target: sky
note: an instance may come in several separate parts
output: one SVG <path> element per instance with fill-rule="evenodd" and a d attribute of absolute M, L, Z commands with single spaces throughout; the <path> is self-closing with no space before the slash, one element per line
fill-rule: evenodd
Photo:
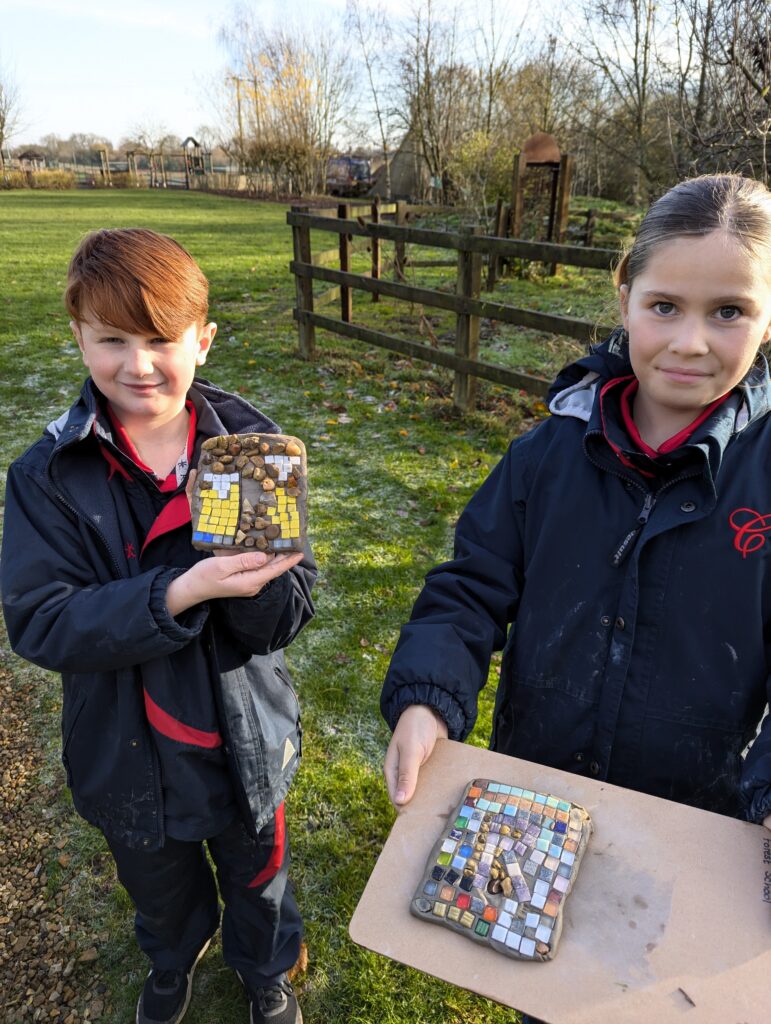
<path fill-rule="evenodd" d="M 184 138 L 202 125 L 215 123 L 217 117 L 207 98 L 207 84 L 222 74 L 226 55 L 217 40 L 217 29 L 231 6 L 229 0 L 0 0 L 0 66 L 16 85 L 20 97 L 22 129 L 12 139 L 11 146 L 37 141 L 50 132 L 65 138 L 76 132 L 97 134 L 116 143 L 138 124 L 163 125 L 169 132 Z M 344 10 L 344 0 L 251 0 L 269 25 L 293 17 L 300 21 L 310 8 L 316 17 L 333 18 Z M 390 0 L 390 7 L 404 6 L 400 0 Z"/>

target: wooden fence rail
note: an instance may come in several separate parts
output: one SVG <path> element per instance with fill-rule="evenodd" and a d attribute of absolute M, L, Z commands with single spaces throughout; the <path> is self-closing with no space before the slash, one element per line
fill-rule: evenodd
<path fill-rule="evenodd" d="M 455 370 L 454 404 L 463 411 L 474 407 L 476 377 L 545 397 L 549 382 L 541 378 L 483 362 L 478 359 L 480 321 L 482 317 L 575 338 L 585 343 L 611 328 L 586 320 L 528 310 L 481 297 L 483 259 L 498 266 L 502 259 L 521 258 L 609 271 L 618 254 L 613 250 L 535 242 L 484 235 L 479 228 L 442 232 L 408 225 L 406 204 L 374 204 L 361 215 L 354 204 L 340 204 L 338 211 L 311 211 L 306 207 L 292 207 L 286 218 L 292 228 L 294 257 L 289 267 L 296 281 L 296 304 L 293 315 L 298 325 L 300 355 L 311 359 L 315 351 L 315 328 L 321 329 Z M 374 302 L 381 295 L 456 313 L 455 352 L 451 352 L 353 324 L 353 291 L 368 293 Z M 407 244 L 430 247 L 457 252 L 457 278 L 455 294 L 407 284 L 403 270 L 411 264 L 406 254 Z M 311 230 L 337 234 L 339 269 L 328 266 L 332 250 L 314 256 L 311 252 Z M 351 272 L 351 243 L 354 236 L 370 240 L 371 270 L 365 274 Z M 314 299 L 321 305 L 340 298 L 340 318 L 323 315 L 314 310 L 313 280 L 326 282 L 334 287 Z M 394 281 L 381 277 L 382 241 L 394 243 Z M 396 223 L 383 221 L 383 215 L 392 215 Z M 488 283 L 497 276 L 488 273 Z"/>

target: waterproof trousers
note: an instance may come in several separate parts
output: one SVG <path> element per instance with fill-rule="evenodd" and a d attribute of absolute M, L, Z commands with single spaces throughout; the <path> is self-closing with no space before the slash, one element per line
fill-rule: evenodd
<path fill-rule="evenodd" d="M 136 908 L 135 929 L 138 943 L 157 969 L 188 968 L 219 925 L 218 885 L 224 907 L 222 917 L 222 945 L 225 962 L 238 971 L 249 990 L 272 985 L 298 960 L 302 935 L 302 920 L 288 879 L 289 851 L 282 803 L 273 819 L 254 840 L 239 820 L 204 842 L 216 867 L 216 883 L 202 842 L 189 842 L 168 838 L 160 850 L 148 852 L 128 848 L 108 839 L 120 880 Z"/>

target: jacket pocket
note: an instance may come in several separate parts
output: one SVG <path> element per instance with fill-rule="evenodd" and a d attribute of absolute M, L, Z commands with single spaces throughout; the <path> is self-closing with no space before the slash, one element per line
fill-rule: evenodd
<path fill-rule="evenodd" d="M 71 703 L 69 709 L 65 704 L 62 717 L 62 761 L 66 774 L 67 785 L 72 789 L 72 775 L 69 756 L 69 751 L 77 722 L 86 703 L 86 693 L 80 693 Z"/>
<path fill-rule="evenodd" d="M 294 701 L 296 709 L 296 727 L 298 739 L 298 748 L 297 753 L 298 757 L 302 757 L 302 730 L 300 706 L 298 696 L 295 690 L 288 671 L 284 666 L 276 664 L 274 667 L 275 674 L 288 689 Z"/>

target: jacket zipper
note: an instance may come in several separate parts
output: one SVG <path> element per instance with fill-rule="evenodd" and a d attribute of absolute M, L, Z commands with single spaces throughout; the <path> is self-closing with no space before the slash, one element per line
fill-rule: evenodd
<path fill-rule="evenodd" d="M 121 570 L 115 558 L 112 550 L 106 538 L 96 526 L 76 508 L 57 490 L 56 495 L 57 500 L 75 516 L 80 521 L 86 523 L 102 542 L 108 554 L 118 579 L 125 579 L 125 575 Z"/>
<path fill-rule="evenodd" d="M 618 568 L 627 557 L 643 528 L 647 522 L 657 499 L 653 492 L 647 492 L 645 500 L 634 527 L 625 536 L 611 557 L 611 565 Z"/>

